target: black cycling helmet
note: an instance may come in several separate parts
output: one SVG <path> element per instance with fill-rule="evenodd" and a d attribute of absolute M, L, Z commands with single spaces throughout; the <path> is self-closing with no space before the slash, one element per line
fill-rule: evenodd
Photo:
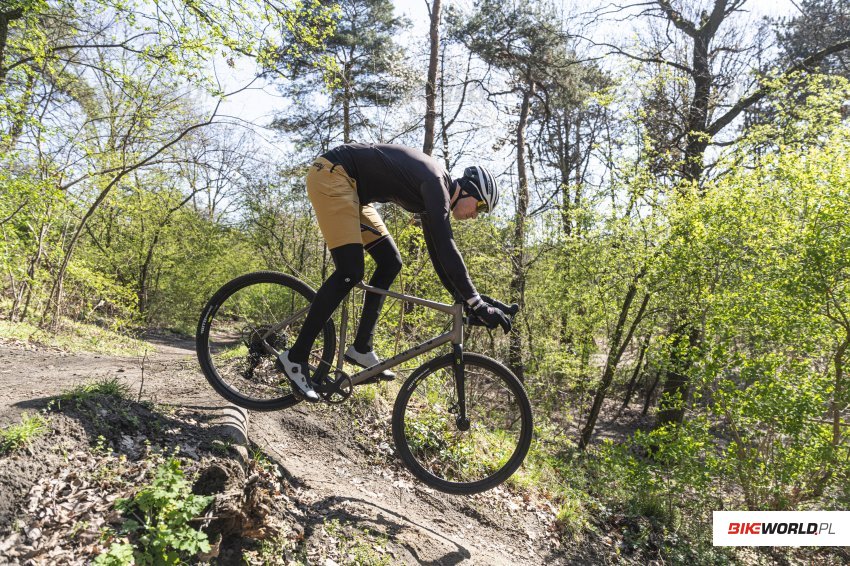
<path fill-rule="evenodd" d="M 465 168 L 463 177 L 456 179 L 462 190 L 486 204 L 487 212 L 492 212 L 498 203 L 499 197 L 499 190 L 495 179 L 491 173 L 483 166 L 476 165 Z"/>

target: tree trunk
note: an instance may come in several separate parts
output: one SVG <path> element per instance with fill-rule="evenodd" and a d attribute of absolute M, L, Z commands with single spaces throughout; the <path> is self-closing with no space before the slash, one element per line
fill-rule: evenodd
<path fill-rule="evenodd" d="M 578 211 L 582 203 L 583 194 L 584 176 L 587 171 L 580 166 L 583 160 L 581 149 L 581 114 L 577 114 L 573 128 L 575 137 L 573 147 L 571 168 L 572 167 L 574 171 L 575 186 L 572 205 L 573 211 Z M 573 232 L 577 237 L 580 233 L 580 226 L 574 219 Z M 586 144 L 586 151 L 590 152 L 590 144 Z"/>
<path fill-rule="evenodd" d="M 439 28 L 441 8 L 441 0 L 434 0 L 430 10 L 430 53 L 426 87 L 426 111 L 425 115 L 423 152 L 428 155 L 432 155 L 434 149 L 436 113 L 436 83 L 440 41 L 439 34 Z"/>
<path fill-rule="evenodd" d="M 23 17 L 23 8 L 17 8 L 9 11 L 4 11 L 0 12 L 0 86 L 4 85 L 7 71 L 7 68 L 5 64 L 5 49 L 7 44 L 8 34 L 8 27 L 10 22 Z"/>
<path fill-rule="evenodd" d="M 693 356 L 690 350 L 699 346 L 702 336 L 701 330 L 691 322 L 688 329 L 687 344 L 682 345 L 682 337 L 680 333 L 674 338 L 670 362 L 670 366 L 666 372 L 664 385 L 662 391 L 662 401 L 659 408 L 657 425 L 683 423 L 687 404 L 690 397 L 690 380 L 688 374 L 691 368 Z"/>
<path fill-rule="evenodd" d="M 351 103 L 350 80 L 350 63 L 346 63 L 344 68 L 343 83 L 343 142 L 347 144 L 351 142 L 351 124 L 350 109 Z"/>
<path fill-rule="evenodd" d="M 521 311 L 524 305 L 524 295 L 526 283 L 524 244 L 525 236 L 525 222 L 529 203 L 525 140 L 525 130 L 528 120 L 531 98 L 534 93 L 534 82 L 528 81 L 523 95 L 516 137 L 517 148 L 518 192 L 512 255 L 512 265 L 513 271 L 510 287 L 511 301 L 519 304 Z M 522 333 L 518 330 L 510 333 L 509 356 L 509 364 L 514 372 L 520 379 L 524 379 L 524 368 L 522 358 Z"/>
<path fill-rule="evenodd" d="M 615 329 L 610 342 L 609 350 L 600 384 L 595 395 L 594 400 L 579 442 L 579 448 L 583 450 L 590 444 L 600 410 L 613 379 L 615 371 L 623 354 L 631 339 L 635 329 L 642 319 L 650 297 L 648 292 L 644 297 L 640 307 L 624 339 L 623 334 L 634 297 L 637 295 L 638 283 L 645 273 L 645 268 L 636 276 L 630 284 L 623 302 Z"/>
<path fill-rule="evenodd" d="M 710 137 L 707 124 L 711 89 L 714 78 L 711 71 L 709 52 L 709 47 L 715 33 L 709 29 L 704 29 L 701 33 L 693 35 L 692 77 L 694 82 L 693 96 L 688 112 L 686 128 L 687 134 L 682 168 L 683 190 L 698 187 L 704 173 L 704 156 Z M 690 381 L 688 377 L 692 356 L 681 357 L 682 350 L 674 347 L 665 377 L 662 398 L 680 400 L 662 407 L 658 415 L 658 424 L 683 423 L 686 403 L 690 395 Z M 701 340 L 701 331 L 691 320 L 686 328 L 691 346 L 696 346 Z M 682 321 L 692 319 L 692 315 L 682 308 L 677 315 Z M 725 4 L 725 0 L 717 0 L 716 5 Z"/>
<path fill-rule="evenodd" d="M 36 254 L 32 259 L 28 268 L 26 284 L 26 291 L 22 309 L 18 320 L 22 321 L 26 319 L 31 301 L 36 274 L 41 262 L 43 255 L 45 237 L 49 226 L 50 214 L 49 206 L 46 213 L 47 216 L 43 222 L 39 231 Z"/>
<path fill-rule="evenodd" d="M 647 415 L 653 395 L 657 388 L 660 381 L 660 374 L 656 369 L 655 374 L 655 378 L 652 383 L 647 390 L 645 395 L 643 408 L 642 409 L 642 415 L 645 416 Z"/>
<path fill-rule="evenodd" d="M 123 173 L 107 185 L 101 192 L 97 198 L 84 215 L 66 248 L 63 259 L 51 290 L 50 299 L 42 316 L 42 324 L 46 319 L 52 305 L 53 308 L 51 324 L 55 327 L 59 323 L 61 312 L 61 307 L 64 279 L 68 265 L 75 249 L 80 236 L 87 222 L 101 204 L 107 197 L 119 179 L 124 177 Z"/>
<path fill-rule="evenodd" d="M 148 283 L 150 278 L 149 275 L 155 249 L 158 243 L 162 226 L 156 232 L 150 245 L 148 248 L 145 259 L 140 270 L 139 280 L 138 301 L 139 315 L 145 316 L 148 308 L 149 300 L 149 287 Z"/>
<path fill-rule="evenodd" d="M 343 103 L 343 115 L 344 123 L 343 142 L 347 144 L 351 142 L 350 129 L 350 102 L 346 93 Z"/>
<path fill-rule="evenodd" d="M 563 135 L 560 127 L 557 128 L 561 149 L 559 157 L 560 164 L 560 178 L 562 194 L 562 206 L 561 210 L 562 224 L 565 235 L 569 238 L 572 233 L 572 196 L 570 192 L 571 157 L 572 151 L 570 138 L 571 130 L 571 124 L 569 114 L 565 112 L 563 119 Z"/>
<path fill-rule="evenodd" d="M 700 36 L 694 38 L 692 65 L 693 69 L 694 91 L 693 98 L 688 111 L 687 128 L 687 134 L 682 175 L 684 180 L 697 185 L 701 179 L 704 171 L 704 154 L 708 145 L 709 137 L 707 130 L 707 122 L 709 110 L 711 85 L 713 77 L 711 72 L 709 54 L 709 45 L 712 38 Z"/>
<path fill-rule="evenodd" d="M 439 84 L 441 111 L 440 110 L 441 129 L 440 133 L 442 144 L 444 164 L 448 172 L 451 170 L 451 163 L 449 157 L 449 145 L 448 128 L 445 105 L 445 74 L 444 70 L 445 54 L 445 46 L 443 48 L 440 59 L 440 80 Z"/>
<path fill-rule="evenodd" d="M 636 387 L 638 379 L 645 355 L 649 345 L 650 337 L 648 334 L 644 339 L 640 348 L 639 357 L 635 365 L 633 373 L 627 388 L 627 391 L 620 409 L 620 413 L 627 408 Z"/>
<path fill-rule="evenodd" d="M 850 344 L 850 329 L 847 329 L 844 341 L 839 345 L 834 359 L 835 367 L 835 373 L 834 390 L 831 402 L 831 406 L 833 430 L 833 439 L 832 443 L 834 447 L 838 448 L 841 441 L 841 410 L 840 401 L 844 391 L 843 374 L 843 366 L 845 362 L 845 355 Z"/>

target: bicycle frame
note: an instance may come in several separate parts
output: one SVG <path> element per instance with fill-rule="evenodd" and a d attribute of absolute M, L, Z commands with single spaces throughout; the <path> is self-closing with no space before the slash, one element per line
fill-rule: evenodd
<path fill-rule="evenodd" d="M 463 305 L 459 303 L 451 305 L 424 299 L 371 286 L 361 282 L 355 286 L 365 291 L 387 296 L 443 312 L 452 315 L 452 328 L 439 336 L 416 345 L 376 365 L 358 372 L 350 377 L 352 385 L 356 385 L 386 370 L 396 366 L 412 358 L 450 342 L 454 345 L 455 357 L 455 364 L 460 365 L 462 372 L 463 320 Z M 340 352 L 344 349 L 344 328 L 341 328 Z M 346 321 L 344 316 L 343 327 Z"/>
<path fill-rule="evenodd" d="M 337 366 L 337 371 L 344 375 L 337 382 L 348 378 L 352 386 L 360 383 L 408 360 L 450 342 L 453 344 L 453 370 L 458 398 L 458 412 L 457 425 L 462 431 L 469 427 L 466 417 L 465 388 L 463 357 L 463 304 L 457 303 L 451 305 L 391 291 L 372 286 L 359 282 L 355 287 L 365 291 L 387 296 L 443 312 L 452 315 L 452 329 L 439 336 L 416 345 L 374 366 L 362 370 L 350 376 L 341 371 L 343 353 L 345 349 L 345 337 L 347 329 L 347 297 L 343 305 L 343 311 L 341 324 Z M 266 337 L 287 326 L 292 322 L 307 313 L 310 306 L 306 306 L 272 327 L 262 336 L 266 350 L 277 357 L 278 352 L 265 341 Z"/>

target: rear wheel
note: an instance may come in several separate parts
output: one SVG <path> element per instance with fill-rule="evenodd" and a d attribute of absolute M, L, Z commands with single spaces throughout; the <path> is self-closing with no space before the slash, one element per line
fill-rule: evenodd
<path fill-rule="evenodd" d="M 531 406 L 523 386 L 510 370 L 493 359 L 477 354 L 464 354 L 466 411 L 467 422 L 461 422 L 451 354 L 427 362 L 413 373 L 403 385 L 395 402 L 392 421 L 394 441 L 400 458 L 416 477 L 435 489 L 449 493 L 472 494 L 493 488 L 511 476 L 521 465 L 530 447 L 533 429 Z"/>
<path fill-rule="evenodd" d="M 274 351 L 281 352 L 290 348 L 297 337 L 315 294 L 314 290 L 296 278 L 277 272 L 256 272 L 241 276 L 225 284 L 210 300 L 203 311 L 196 334 L 196 350 L 201 367 L 207 379 L 216 391 L 229 401 L 241 407 L 252 410 L 265 411 L 286 408 L 299 401 L 292 393 L 288 381 L 278 366 Z M 329 321 L 314 343 L 309 360 L 314 380 L 319 381 L 328 374 L 335 349 L 335 333 L 333 323 Z"/>

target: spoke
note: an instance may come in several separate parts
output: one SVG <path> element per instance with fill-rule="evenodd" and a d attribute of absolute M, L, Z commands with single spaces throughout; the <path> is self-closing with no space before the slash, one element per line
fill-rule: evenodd
<path fill-rule="evenodd" d="M 491 373 L 485 368 L 467 365 L 466 380 L 467 417 L 471 427 L 464 431 L 457 428 L 456 417 L 456 401 L 454 375 L 451 367 L 441 368 L 420 381 L 408 402 L 405 427 L 408 445 L 414 458 L 432 475 L 455 482 L 472 482 L 484 479 L 499 469 L 513 453 L 519 442 L 519 434 L 514 425 L 522 419 L 512 391 L 505 387 L 500 377 Z"/>
<path fill-rule="evenodd" d="M 210 324 L 210 349 L 217 376 L 226 386 L 249 398 L 258 400 L 275 399 L 291 394 L 290 388 L 277 366 L 277 354 L 291 347 L 300 330 L 310 305 L 309 301 L 286 285 L 270 282 L 249 285 L 235 291 L 221 303 L 216 314 Z M 311 366 L 318 367 L 321 363 L 324 350 L 324 340 L 321 334 L 316 341 L 316 347 L 310 354 Z M 235 333 L 242 335 L 231 345 L 231 337 L 236 338 Z"/>

